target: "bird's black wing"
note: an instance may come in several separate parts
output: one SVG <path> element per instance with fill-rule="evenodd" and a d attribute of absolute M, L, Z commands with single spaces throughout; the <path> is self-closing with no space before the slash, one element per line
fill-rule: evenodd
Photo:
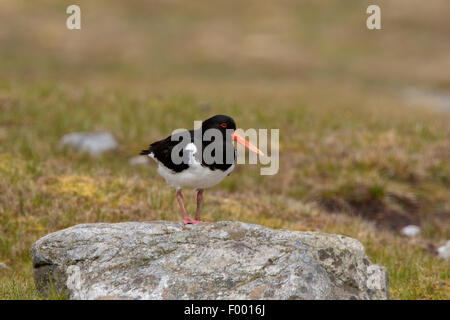
<path fill-rule="evenodd" d="M 186 156 L 183 152 L 185 146 L 192 141 L 193 137 L 193 131 L 188 131 L 192 139 L 187 139 L 181 140 L 177 137 L 172 136 L 172 135 L 162 140 L 155 142 L 150 145 L 148 149 L 141 151 L 140 155 L 146 155 L 153 154 L 154 159 L 155 158 L 165 166 L 170 169 L 176 172 L 180 172 L 188 168 L 189 166 L 187 161 L 182 161 L 178 164 L 172 160 L 172 152 L 175 146 L 181 143 L 179 156 L 180 156 L 182 160 Z"/>

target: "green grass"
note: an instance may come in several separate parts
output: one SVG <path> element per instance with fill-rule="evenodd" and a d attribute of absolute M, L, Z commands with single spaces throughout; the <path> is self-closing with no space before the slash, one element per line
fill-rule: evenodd
<path fill-rule="evenodd" d="M 364 26 L 365 1 L 349 1 L 346 5 L 328 1 L 282 1 L 273 3 L 226 1 L 177 3 L 130 1 L 126 3 L 103 1 L 80 1 L 84 19 L 81 31 L 71 32 L 63 27 L 65 4 L 35 3 L 18 0 L 4 0 L 0 6 L 0 30 L 9 30 L 0 34 L 0 192 L 0 259 L 9 269 L 0 269 L 0 299 L 44 299 L 34 288 L 30 252 L 33 242 L 48 233 L 80 223 L 97 222 L 144 221 L 156 219 L 179 220 L 180 216 L 173 192 L 157 174 L 155 165 L 131 167 L 127 161 L 151 142 L 167 136 L 174 128 L 193 127 L 193 122 L 217 114 L 230 114 L 241 128 L 280 128 L 280 171 L 275 176 L 259 176 L 259 166 L 241 165 L 218 186 L 206 192 L 202 214 L 206 221 L 239 220 L 279 228 L 321 231 L 348 235 L 362 241 L 371 260 L 387 267 L 390 275 L 391 297 L 395 299 L 450 299 L 449 263 L 438 258 L 434 251 L 450 237 L 450 133 L 448 113 L 434 110 L 429 106 L 411 107 L 402 99 L 401 91 L 411 86 L 449 90 L 447 24 L 448 0 L 434 0 L 434 10 L 422 2 L 397 1 L 383 4 L 383 31 L 370 33 Z M 120 148 L 97 159 L 57 148 L 60 138 L 71 131 L 111 131 L 119 142 Z M 407 221 L 422 226 L 422 233 L 415 239 L 402 237 L 397 230 Z M 195 211 L 194 193 L 186 190 L 185 197 L 188 211 Z M 52 293 L 50 299 L 68 298 Z"/>

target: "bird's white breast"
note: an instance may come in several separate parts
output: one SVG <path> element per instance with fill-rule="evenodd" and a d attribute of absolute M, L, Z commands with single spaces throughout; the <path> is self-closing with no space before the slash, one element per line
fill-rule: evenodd
<path fill-rule="evenodd" d="M 234 162 L 226 171 L 218 170 L 220 169 L 212 170 L 207 167 L 201 165 L 201 164 L 194 156 L 198 150 L 192 142 L 185 147 L 185 152 L 189 152 L 189 167 L 181 172 L 175 172 L 164 166 L 163 164 L 153 157 L 153 153 L 148 155 L 158 162 L 158 172 L 166 181 L 170 185 L 178 189 L 186 187 L 190 188 L 203 189 L 214 186 L 221 182 L 228 174 L 232 172 L 235 166 Z"/>

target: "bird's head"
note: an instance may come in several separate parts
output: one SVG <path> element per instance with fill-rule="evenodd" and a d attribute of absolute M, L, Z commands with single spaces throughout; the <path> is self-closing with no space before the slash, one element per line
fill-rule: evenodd
<path fill-rule="evenodd" d="M 202 122 L 202 127 L 203 131 L 204 131 L 208 129 L 217 129 L 224 133 L 225 133 L 227 129 L 236 130 L 236 126 L 235 121 L 231 117 L 224 115 L 216 115 Z"/>
<path fill-rule="evenodd" d="M 243 145 L 248 149 L 263 156 L 263 153 L 255 146 L 246 140 L 236 132 L 236 125 L 235 121 L 231 117 L 224 115 L 216 115 L 202 122 L 202 131 L 204 132 L 209 129 L 216 129 L 220 131 L 223 135 L 225 140 L 225 134 L 231 134 L 232 139 L 237 142 Z"/>

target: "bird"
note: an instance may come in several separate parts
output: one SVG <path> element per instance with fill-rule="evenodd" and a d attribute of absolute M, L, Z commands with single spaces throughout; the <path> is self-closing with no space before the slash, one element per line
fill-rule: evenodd
<path fill-rule="evenodd" d="M 162 140 L 151 143 L 147 149 L 141 151 L 139 155 L 146 155 L 155 160 L 158 165 L 157 171 L 165 180 L 167 184 L 176 189 L 176 196 L 183 218 L 183 224 L 196 224 L 200 222 L 200 208 L 203 197 L 204 189 L 213 187 L 219 183 L 234 170 L 236 162 L 236 150 L 233 143 L 235 141 L 243 145 L 252 152 L 263 155 L 262 151 L 238 134 L 236 130 L 236 122 L 228 115 L 216 115 L 203 121 L 200 128 L 193 130 L 184 130 L 174 133 Z M 194 220 L 189 216 L 183 204 L 182 188 L 192 188 L 197 190 L 197 205 Z"/>

